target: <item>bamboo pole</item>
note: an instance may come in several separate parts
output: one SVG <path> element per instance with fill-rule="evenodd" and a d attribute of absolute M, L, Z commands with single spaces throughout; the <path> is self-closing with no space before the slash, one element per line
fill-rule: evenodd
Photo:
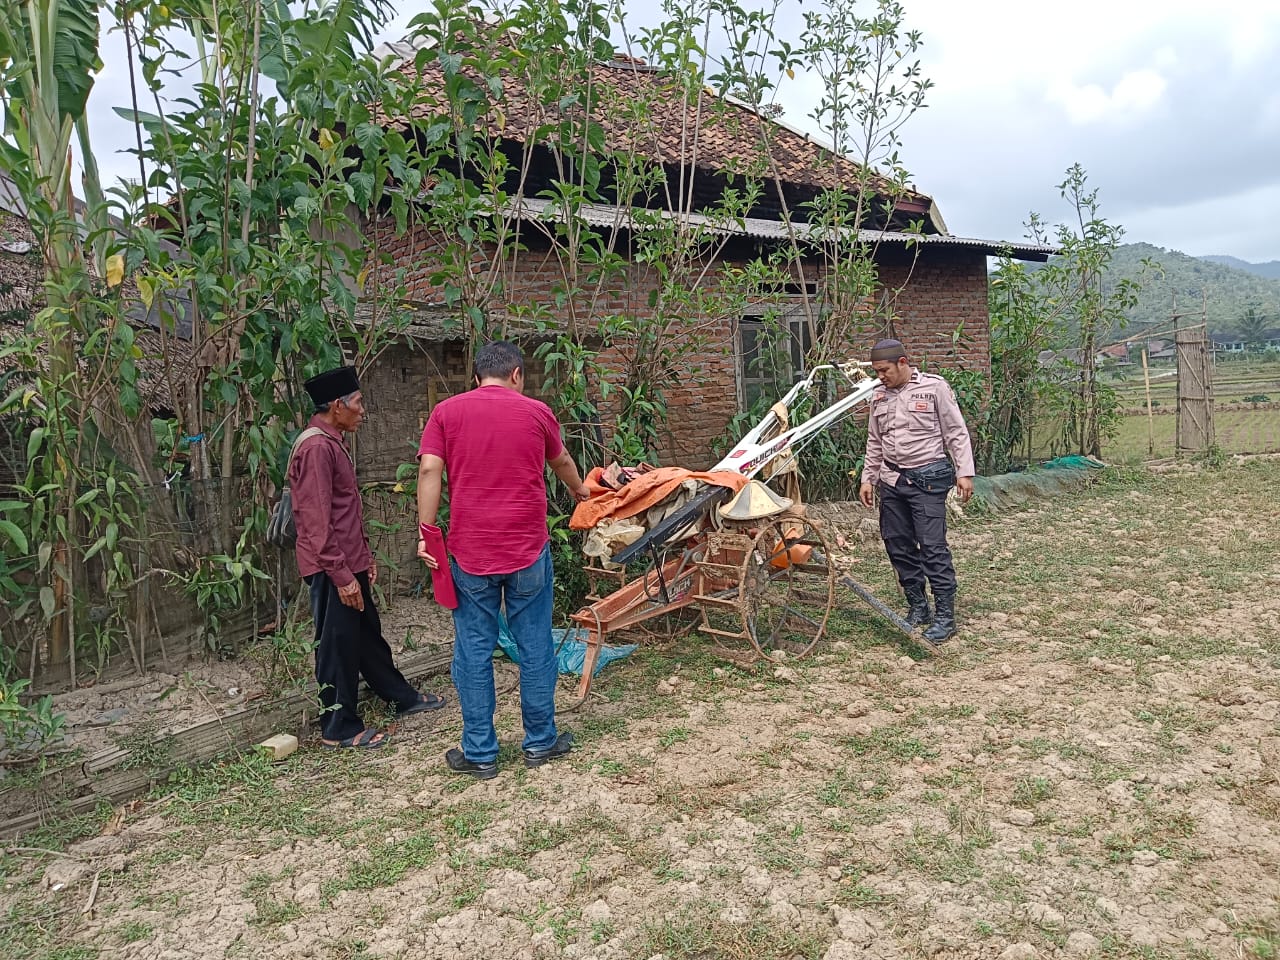
<path fill-rule="evenodd" d="M 1144 346 L 1141 352 L 1141 358 L 1144 376 L 1149 433 L 1149 455 L 1154 457 L 1154 422 L 1149 371 L 1147 350 Z"/>

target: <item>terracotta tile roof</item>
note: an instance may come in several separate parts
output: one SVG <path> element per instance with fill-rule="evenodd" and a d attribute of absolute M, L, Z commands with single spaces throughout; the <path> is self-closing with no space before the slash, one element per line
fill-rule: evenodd
<path fill-rule="evenodd" d="M 778 121 L 769 119 L 738 102 L 704 89 L 702 96 L 686 98 L 674 78 L 620 54 L 613 62 L 593 64 L 590 75 L 596 91 L 592 113 L 604 130 L 606 150 L 632 151 L 668 165 L 692 164 L 706 171 L 725 173 L 754 172 L 770 180 L 775 173 L 762 167 L 762 140 L 767 136 L 777 176 L 783 183 L 816 189 L 855 185 L 859 166 L 805 134 Z M 507 77 L 498 106 L 486 116 L 489 134 L 525 143 L 542 124 L 557 122 L 564 117 L 551 107 L 534 102 L 524 87 Z M 910 191 L 898 202 L 905 215 L 927 218 L 934 205 L 927 195 Z M 419 84 L 429 89 L 442 84 L 445 76 L 438 58 L 423 56 Z M 414 47 L 407 43 L 387 46 L 378 51 L 406 57 L 400 68 L 409 77 L 415 76 Z M 428 119 L 436 113 L 431 102 L 419 102 L 412 111 L 415 119 Z M 925 229 L 945 230 L 940 220 Z M 878 188 L 888 183 L 880 176 L 873 181 Z M 394 124 L 396 119 L 382 116 L 381 121 Z"/>

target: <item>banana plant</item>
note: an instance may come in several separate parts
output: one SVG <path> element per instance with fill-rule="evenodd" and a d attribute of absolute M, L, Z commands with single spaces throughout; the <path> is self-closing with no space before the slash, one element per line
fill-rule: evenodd
<path fill-rule="evenodd" d="M 75 390 L 79 347 L 92 327 L 94 310 L 82 236 L 87 237 L 99 272 L 105 272 L 106 213 L 89 142 L 85 111 L 96 73 L 100 68 L 98 6 L 93 0 L 0 0 L 0 98 L 4 102 L 4 138 L 0 138 L 0 163 L 18 187 L 46 267 L 45 308 L 37 314 L 35 335 L 49 345 L 47 366 L 34 374 L 48 422 L 44 434 L 50 438 L 43 460 L 48 481 L 43 487 L 50 524 L 38 533 L 52 555 L 53 583 L 41 590 L 50 627 L 50 658 L 55 662 L 68 662 L 73 682 L 75 675 L 75 559 L 78 525 L 75 503 L 78 453 L 89 407 Z M 72 188 L 72 136 L 78 137 L 87 178 L 83 188 L 91 202 L 83 224 Z"/>
<path fill-rule="evenodd" d="M 96 73 L 100 68 L 98 6 L 93 0 L 0 0 L 0 81 L 5 110 L 5 132 L 12 142 L 3 142 L 3 163 L 30 203 L 36 193 L 52 212 L 76 219 L 72 195 L 70 146 L 73 135 L 79 134 L 79 144 L 91 178 L 96 181 L 84 112 Z M 52 271 L 75 264 L 81 248 L 73 223 L 59 223 L 45 242 L 47 263 Z M 102 196 L 100 183 L 88 183 L 89 192 Z"/>

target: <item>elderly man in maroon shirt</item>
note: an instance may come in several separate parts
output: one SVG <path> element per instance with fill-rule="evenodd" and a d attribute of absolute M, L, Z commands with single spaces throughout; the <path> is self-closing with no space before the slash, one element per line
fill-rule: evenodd
<path fill-rule="evenodd" d="M 383 637 L 371 590 L 378 574 L 364 530 L 361 501 L 353 461 L 342 435 L 357 431 L 366 414 L 355 368 L 343 367 L 315 376 L 304 384 L 317 410 L 292 451 L 287 473 L 297 534 L 296 549 L 299 571 L 309 585 L 316 636 L 316 676 L 324 708 L 322 743 L 331 748 L 377 748 L 386 742 L 387 734 L 365 726 L 358 711 L 359 678 L 362 674 L 372 691 L 393 705 L 400 717 L 443 707 L 443 698 L 415 690 L 395 666 L 389 646 Z"/>

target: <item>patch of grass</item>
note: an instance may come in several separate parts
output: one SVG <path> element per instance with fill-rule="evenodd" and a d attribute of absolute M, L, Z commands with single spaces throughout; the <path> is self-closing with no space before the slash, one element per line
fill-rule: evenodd
<path fill-rule="evenodd" d="M 1026 895 L 1023 878 L 1007 869 L 998 868 L 985 875 L 984 884 L 991 898 L 996 901 L 1014 904 L 1020 904 L 1026 902 Z"/>
<path fill-rule="evenodd" d="M 1266 919 L 1248 921 L 1237 925 L 1235 935 L 1246 960 L 1280 960 L 1280 912 Z"/>
<path fill-rule="evenodd" d="M 834 777 L 817 790 L 816 800 L 825 807 L 834 807 L 843 808 L 849 806 L 860 793 L 860 788 L 854 776 L 846 766 L 835 772 Z"/>
<path fill-rule="evenodd" d="M 1244 784 L 1237 784 L 1234 788 L 1235 802 L 1263 818 L 1275 822 L 1280 822 L 1280 796 L 1270 789 L 1267 781 L 1254 781 Z"/>
<path fill-rule="evenodd" d="M 777 770 L 782 768 L 783 758 L 775 748 L 766 747 L 759 750 L 746 754 L 745 758 L 753 761 L 766 769 Z"/>
<path fill-rule="evenodd" d="M 597 760 L 593 765 L 598 771 L 601 776 L 612 777 L 617 777 L 626 776 L 630 771 L 630 766 L 626 763 L 618 760 L 605 758 L 607 759 Z"/>
<path fill-rule="evenodd" d="M 663 748 L 668 748 L 676 744 L 686 742 L 691 738 L 692 733 L 689 729 L 679 726 L 664 729 L 659 736 L 658 743 Z"/>
<path fill-rule="evenodd" d="M 970 808 L 952 804 L 947 807 L 946 812 L 949 828 L 964 843 L 975 848 L 984 848 L 991 845 L 995 838 L 987 815 L 980 808 Z"/>
<path fill-rule="evenodd" d="M 1086 755 L 1087 750 L 1078 744 L 1070 741 L 1062 741 L 1044 737 L 1036 737 L 1017 741 L 1018 746 L 1024 750 L 1030 759 L 1040 759 L 1054 753 L 1064 759 L 1075 759 Z"/>
<path fill-rule="evenodd" d="M 126 944 L 138 942 L 149 938 L 153 932 L 153 928 L 150 924 L 139 921 L 128 921 L 119 927 L 119 933 L 122 940 Z"/>
<path fill-rule="evenodd" d="M 579 858 L 577 866 L 570 880 L 569 889 L 571 895 L 581 897 L 587 895 L 598 887 L 602 881 L 597 875 L 590 852 Z"/>
<path fill-rule="evenodd" d="M 168 783 L 152 792 L 153 799 L 167 799 L 169 813 L 181 824 L 205 828 L 204 842 L 235 836 L 279 833 L 292 837 L 316 837 L 332 833 L 350 838 L 350 823 L 338 824 L 329 812 L 334 792 L 380 776 L 379 772 L 360 757 L 347 757 L 343 751 L 314 755 L 297 755 L 279 766 L 257 751 L 227 757 L 199 767 L 180 768 L 170 776 Z M 188 853 L 197 853 L 192 845 L 202 841 L 188 830 L 183 837 L 190 841 Z"/>
<path fill-rule="evenodd" d="M 647 921 L 641 926 L 638 941 L 630 955 L 640 957 L 661 954 L 670 960 L 714 960 L 749 957 L 753 960 L 792 960 L 797 957 L 815 960 L 821 957 L 827 946 L 824 938 L 813 932 L 796 930 L 787 925 L 758 916 L 741 925 L 730 924 L 719 920 L 716 904 L 698 903 L 660 920 Z"/>
<path fill-rule="evenodd" d="M 1179 732 L 1184 731 L 1200 735 L 1212 732 L 1219 724 L 1203 716 L 1196 709 L 1178 704 L 1168 704 L 1162 706 L 1137 709 L 1132 711 L 1135 719 L 1152 726 L 1164 739 L 1170 739 Z"/>
<path fill-rule="evenodd" d="M 1043 865 L 1046 861 L 1048 849 L 1047 845 L 1040 837 L 1033 840 L 1031 847 L 1026 847 L 1019 849 L 1018 854 L 1019 860 L 1025 863 L 1037 865 Z"/>
<path fill-rule="evenodd" d="M 1106 785 L 1121 780 L 1128 780 L 1132 779 L 1136 771 L 1132 765 L 1113 761 L 1100 757 L 1090 757 L 1089 768 L 1089 778 L 1095 785 Z"/>
<path fill-rule="evenodd" d="M 928 786 L 950 791 L 956 790 L 971 784 L 975 780 L 975 775 L 972 769 L 961 767 L 951 767 L 942 772 L 928 774 L 923 777 L 923 782 Z"/>
<path fill-rule="evenodd" d="M 847 818 L 851 825 L 862 826 L 870 826 L 884 822 L 897 809 L 893 804 L 878 802 L 857 803 L 850 809 Z"/>
<path fill-rule="evenodd" d="M 1095 955 L 1106 960 L 1174 960 L 1174 954 L 1166 950 L 1146 945 L 1137 944 L 1126 938 L 1112 933 L 1101 938 Z"/>
<path fill-rule="evenodd" d="M 872 906 L 882 906 L 894 903 L 894 897 L 882 893 L 867 885 L 859 879 L 847 885 L 842 884 L 836 895 L 836 899 L 839 903 L 857 908 Z"/>
<path fill-rule="evenodd" d="M 1011 726 L 1023 726 L 1031 717 L 1031 711 L 1029 707 L 1021 706 L 998 706 L 987 712 L 987 724 L 1003 724 Z"/>
<path fill-rule="evenodd" d="M 982 869 L 977 865 L 976 850 L 980 843 L 936 832 L 917 826 L 910 837 L 902 844 L 899 855 L 902 860 L 932 880 L 964 885 L 982 876 Z"/>
<path fill-rule="evenodd" d="M 423 869 L 438 859 L 440 840 L 431 829 L 425 829 L 397 841 L 376 842 L 365 845 L 366 856 L 350 865 L 345 874 L 328 880 L 321 886 L 321 893 L 326 901 L 331 901 L 340 892 L 347 890 L 369 890 L 393 885 L 398 882 L 412 869 Z"/>
<path fill-rule="evenodd" d="M 890 725 L 874 729 L 869 735 L 849 737 L 842 741 L 842 746 L 856 756 L 873 760 L 901 762 L 919 758 L 930 759 L 938 756 L 938 750 L 927 745 L 917 738 L 909 735 L 908 731 L 898 726 Z"/>
<path fill-rule="evenodd" d="M 113 745 L 124 751 L 127 755 L 120 765 L 120 769 L 147 769 L 158 776 L 174 765 L 172 754 L 172 738 L 162 732 L 158 723 L 153 717 L 137 723 L 126 733 L 113 733 L 109 735 Z"/>
<path fill-rule="evenodd" d="M 524 825 L 518 850 L 520 856 L 526 860 L 537 853 L 557 848 L 572 839 L 575 835 L 564 823 L 551 823 L 534 820 Z"/>
<path fill-rule="evenodd" d="M 303 911 L 296 902 L 278 900 L 270 896 L 270 888 L 278 880 L 292 875 L 295 871 L 291 867 L 277 876 L 266 873 L 258 873 L 251 876 L 242 887 L 242 892 L 246 899 L 252 901 L 255 907 L 255 916 L 249 921 L 252 926 L 276 926 L 290 921 L 302 915 Z"/>
<path fill-rule="evenodd" d="M 652 874 L 661 882 L 682 882 L 688 879 L 688 875 L 674 865 L 673 861 L 669 854 L 661 853 L 655 859 L 652 866 Z"/>
<path fill-rule="evenodd" d="M 1184 811 L 1166 809 L 1148 802 L 1143 804 L 1137 821 L 1106 835 L 1102 842 L 1111 863 L 1127 862 L 1138 850 L 1152 850 L 1164 859 L 1191 861 L 1202 859 L 1204 854 L 1185 842 L 1196 833 L 1195 817 Z"/>
<path fill-rule="evenodd" d="M 573 827 L 579 834 L 590 837 L 601 842 L 607 842 L 622 847 L 630 845 L 632 841 L 626 829 L 602 811 L 598 805 L 592 805 L 574 820 Z"/>
<path fill-rule="evenodd" d="M 98 834 L 114 812 L 110 803 L 102 802 L 89 812 L 76 815 L 63 815 L 56 806 L 49 811 L 49 820 L 37 828 L 24 834 L 20 845 L 46 850 L 61 851 L 74 842 Z M 16 875 L 22 870 L 22 859 L 14 855 L 0 853 L 0 879 Z"/>
<path fill-rule="evenodd" d="M 18 958 L 25 960 L 93 960 L 99 956 L 98 948 L 70 942 L 78 925 L 78 906 L 70 911 L 63 910 L 58 899 L 42 894 L 16 897 L 10 903 L 7 911 L 0 915 L 0 956 Z"/>
<path fill-rule="evenodd" d="M 256 911 L 255 916 L 249 921 L 251 925 L 268 927 L 277 926 L 296 919 L 303 914 L 302 908 L 294 901 L 281 901 L 270 899 L 262 899 L 255 903 Z"/>
<path fill-rule="evenodd" d="M 369 947 L 367 941 L 360 939 L 355 938 L 340 940 L 327 947 L 327 952 L 322 955 L 323 960 L 371 960 L 372 956 L 368 951 Z"/>
<path fill-rule="evenodd" d="M 799 842 L 803 834 L 803 827 L 798 822 L 787 829 L 775 828 L 763 831 L 755 837 L 754 846 L 755 852 L 762 865 L 775 872 L 784 871 L 797 875 L 806 868 L 812 865 L 811 859 L 805 854 L 803 844 Z"/>
<path fill-rule="evenodd" d="M 1044 777 L 1022 777 L 1015 784 L 1013 798 L 1014 806 L 1030 809 L 1044 801 L 1052 798 L 1056 793 L 1056 789 L 1052 782 Z"/>
<path fill-rule="evenodd" d="M 757 793 L 749 794 L 738 798 L 737 808 L 742 817 L 752 823 L 762 823 L 765 817 L 773 811 L 781 800 L 781 795 L 773 791 L 764 791 Z"/>
<path fill-rule="evenodd" d="M 969 704 L 956 704 L 946 707 L 935 707 L 927 706 L 921 709 L 925 715 L 941 719 L 953 720 L 970 718 L 977 713 L 977 706 Z"/>
<path fill-rule="evenodd" d="M 442 822 L 447 834 L 456 839 L 461 840 L 479 838 L 491 822 L 492 805 L 483 803 L 463 803 L 456 806 L 443 816 Z"/>
<path fill-rule="evenodd" d="M 579 713 L 574 722 L 575 742 L 580 746 L 588 744 L 608 736 L 620 738 L 626 734 L 629 726 L 627 717 L 619 714 L 607 714 L 601 711 Z"/>
<path fill-rule="evenodd" d="M 560 947 L 566 947 L 573 938 L 573 926 L 581 917 L 580 910 L 568 910 L 554 916 L 548 916 L 550 909 L 546 904 L 539 904 L 535 916 L 523 918 L 533 929 L 546 929 L 551 932 L 556 939 L 556 945 Z"/>
<path fill-rule="evenodd" d="M 484 871 L 477 868 L 474 872 L 463 874 L 461 879 L 450 888 L 449 902 L 453 910 L 462 910 L 479 900 L 487 888 L 487 883 L 484 875 Z"/>

